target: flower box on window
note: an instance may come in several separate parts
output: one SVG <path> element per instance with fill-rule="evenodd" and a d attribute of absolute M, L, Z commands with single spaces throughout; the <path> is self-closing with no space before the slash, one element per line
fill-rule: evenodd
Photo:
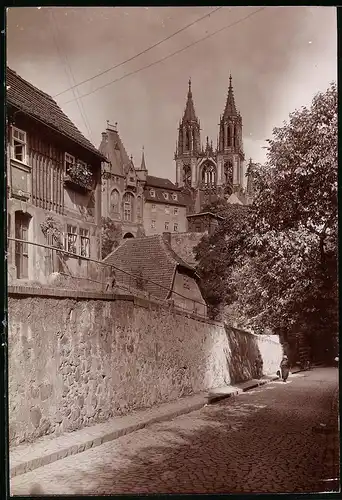
<path fill-rule="evenodd" d="M 93 173 L 87 165 L 82 162 L 68 164 L 65 173 L 64 178 L 64 182 L 72 186 L 81 190 L 90 191 L 94 189 L 94 180 Z"/>

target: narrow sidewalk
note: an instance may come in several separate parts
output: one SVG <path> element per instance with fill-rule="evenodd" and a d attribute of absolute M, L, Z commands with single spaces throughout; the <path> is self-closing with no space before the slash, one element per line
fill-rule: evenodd
<path fill-rule="evenodd" d="M 140 410 L 125 416 L 112 418 L 104 423 L 98 424 L 56 437 L 52 436 L 44 436 L 32 444 L 22 444 L 10 449 L 10 476 L 13 477 L 33 470 L 71 455 L 77 454 L 128 434 L 152 424 L 172 419 L 176 417 L 199 409 L 208 404 L 233 396 L 278 379 L 278 375 L 274 375 L 251 380 L 234 386 L 226 386 L 213 389 L 208 392 L 203 392 L 144 410 Z"/>

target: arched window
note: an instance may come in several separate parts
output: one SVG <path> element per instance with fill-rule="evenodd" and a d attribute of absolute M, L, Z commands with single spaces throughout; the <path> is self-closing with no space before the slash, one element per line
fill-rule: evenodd
<path fill-rule="evenodd" d="M 228 123 L 227 132 L 228 132 L 227 145 L 230 146 L 231 146 L 231 125 L 232 124 Z"/>
<path fill-rule="evenodd" d="M 191 131 L 189 128 L 186 132 L 186 150 L 189 151 L 191 147 Z"/>
<path fill-rule="evenodd" d="M 131 193 L 130 193 L 125 193 L 123 197 L 123 207 L 124 221 L 128 222 L 132 222 L 133 220 L 134 197 Z"/>
<path fill-rule="evenodd" d="M 137 218 L 140 219 L 142 218 L 142 199 L 139 195 L 137 198 L 136 210 Z"/>
<path fill-rule="evenodd" d="M 233 185 L 233 163 L 230 159 L 229 161 L 225 162 L 224 166 L 224 170 L 225 184 Z"/>
<path fill-rule="evenodd" d="M 112 190 L 110 197 L 110 208 L 111 212 L 115 213 L 119 213 L 120 211 L 120 198 L 118 190 L 114 189 L 115 190 Z"/>
<path fill-rule="evenodd" d="M 207 186 L 215 186 L 216 184 L 216 169 L 214 165 L 210 163 L 205 163 L 202 169 L 202 183 Z"/>
<path fill-rule="evenodd" d="M 190 187 L 191 187 L 191 170 L 190 166 L 185 166 L 183 170 L 183 181 L 185 186 Z"/>

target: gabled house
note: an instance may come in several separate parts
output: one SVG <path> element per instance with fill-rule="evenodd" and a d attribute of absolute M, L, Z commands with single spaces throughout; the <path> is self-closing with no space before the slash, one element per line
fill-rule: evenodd
<path fill-rule="evenodd" d="M 25 280 L 45 282 L 51 273 L 58 272 L 80 276 L 87 276 L 89 263 L 79 257 L 100 259 L 101 185 L 101 162 L 107 160 L 81 133 L 50 96 L 25 80 L 11 69 L 7 67 L 6 78 L 7 189 L 8 205 L 8 268 L 10 281 Z M 52 246 L 70 252 L 67 256 L 61 253 L 38 245 Z"/>
<path fill-rule="evenodd" d="M 199 278 L 194 268 L 181 259 L 171 247 L 169 232 L 162 235 L 150 236 L 125 240 L 120 246 L 105 258 L 104 262 L 113 266 L 117 285 L 131 290 L 142 291 L 160 300 L 173 300 L 175 305 L 187 311 L 202 315 L 206 315 L 206 304 L 199 286 Z"/>

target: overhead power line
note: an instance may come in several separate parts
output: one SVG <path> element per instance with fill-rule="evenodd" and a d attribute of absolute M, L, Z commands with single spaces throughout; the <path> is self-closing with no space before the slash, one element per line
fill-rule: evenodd
<path fill-rule="evenodd" d="M 252 13 L 211 33 L 172 53 L 156 61 L 124 75 L 101 86 L 87 93 L 80 95 L 79 98 L 82 99 L 98 91 L 124 79 L 131 76 L 160 63 L 172 57 L 205 40 L 227 29 L 239 24 L 244 21 L 260 12 L 267 7 L 261 7 Z M 65 105 L 75 101 L 75 99 L 71 99 L 61 104 L 61 105 Z"/>
<path fill-rule="evenodd" d="M 55 28 L 56 34 L 52 25 L 52 33 L 55 44 L 58 52 L 61 58 L 64 65 L 64 69 L 70 83 L 75 83 L 73 72 L 65 51 L 63 51 L 58 42 L 58 38 L 60 37 L 60 33 L 57 21 L 53 12 L 53 9 L 50 10 L 50 17 L 51 21 Z M 73 89 L 73 95 L 76 100 L 79 111 L 84 124 L 87 130 L 88 134 L 90 140 L 93 141 L 93 139 L 90 125 L 82 102 L 79 98 L 80 97 L 77 89 Z"/>
<path fill-rule="evenodd" d="M 75 88 L 80 86 L 85 83 L 89 82 L 113 70 L 118 68 L 144 54 L 163 43 L 204 19 L 211 16 L 214 13 L 223 8 L 222 7 L 218 7 L 205 15 L 199 18 L 163 39 L 152 45 L 135 55 L 101 72 L 70 87 L 64 90 L 53 96 L 55 98 Z"/>

